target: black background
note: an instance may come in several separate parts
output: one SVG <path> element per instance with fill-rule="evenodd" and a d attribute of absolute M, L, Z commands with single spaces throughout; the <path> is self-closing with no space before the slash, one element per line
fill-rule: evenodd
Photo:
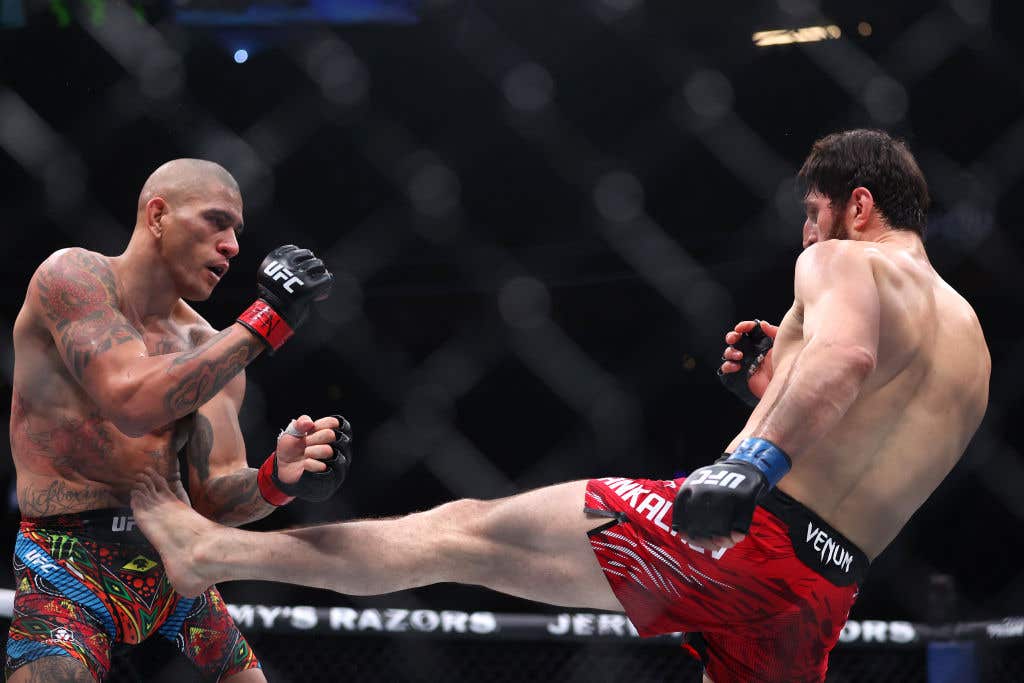
<path fill-rule="evenodd" d="M 295 504 L 254 527 L 403 513 L 465 495 L 490 497 L 556 481 L 602 475 L 669 477 L 715 458 L 745 419 L 745 408 L 719 388 L 714 374 L 725 324 L 753 316 L 777 321 L 792 301 L 792 265 L 799 251 L 800 219 L 796 195 L 755 189 L 760 178 L 774 188 L 795 172 L 814 139 L 835 129 L 880 125 L 908 139 L 931 183 L 934 200 L 928 249 L 939 272 L 976 307 L 991 346 L 994 370 L 990 414 L 962 462 L 875 564 L 852 617 L 924 619 L 929 575 L 949 572 L 958 582 L 964 618 L 1021 613 L 1024 587 L 1017 551 L 1024 536 L 1020 415 L 1021 350 L 1020 154 L 1023 125 L 1020 45 L 1010 29 L 1013 3 L 857 3 L 826 3 L 820 11 L 844 31 L 841 41 L 758 49 L 750 44 L 753 30 L 817 23 L 782 11 L 776 3 L 482 2 L 426 3 L 421 23 L 217 32 L 175 26 L 160 7 L 149 7 L 157 37 L 141 36 L 140 57 L 156 39 L 181 58 L 181 89 L 161 98 L 149 94 L 162 83 L 117 60 L 82 15 L 64 29 L 38 14 L 27 28 L 0 30 L 0 104 L 27 107 L 58 142 L 29 162 L 9 145 L 17 119 L 5 107 L 0 152 L 3 362 L 6 391 L 13 362 L 9 333 L 33 268 L 55 249 L 74 244 L 116 254 L 130 235 L 137 191 L 150 171 L 169 157 L 200 156 L 217 160 L 239 176 L 245 197 L 247 231 L 229 277 L 199 311 L 216 326 L 225 325 L 252 300 L 255 265 L 277 244 L 296 242 L 325 254 L 340 280 L 334 297 L 280 353 L 254 363 L 242 421 L 253 466 L 271 450 L 275 431 L 297 413 L 345 413 L 356 429 L 356 461 L 343 493 L 323 506 Z M 592 197 L 600 178 L 628 171 L 643 186 L 640 207 L 659 233 L 695 263 L 701 278 L 684 273 L 675 291 L 697 298 L 698 315 L 688 317 L 654 285 L 659 274 L 616 249 Z M 330 101 L 307 65 L 310 46 L 328 36 L 348 46 L 366 90 L 354 103 Z M 596 369 L 593 401 L 585 411 L 524 357 L 557 358 L 559 338 Z M 544 609 L 477 589 L 440 586 L 370 603 L 517 610 Z M 504 95 L 502 74 L 523 61 L 542 65 L 553 83 L 553 102 L 539 114 L 515 110 Z M 503 319 L 501 292 L 510 277 L 529 276 L 548 288 L 547 323 L 516 329 Z M 686 83 L 709 68 L 731 82 L 733 127 L 687 110 Z M 862 73 L 870 63 L 906 87 L 906 114 L 881 122 L 864 103 Z M 239 583 L 222 589 L 229 600 L 286 603 L 347 604 L 347 597 L 276 585 Z M 454 203 L 423 211 L 413 187 L 416 169 L 438 162 L 458 180 Z M 430 375 L 440 353 L 457 348 L 471 382 L 453 396 Z M 469 469 L 451 454 L 467 445 L 494 470 Z M 250 158 L 231 145 L 232 138 L 251 142 L 259 171 L 243 172 Z M 276 159 L 267 154 L 266 134 L 290 141 Z M 252 46 L 249 62 L 235 65 L 230 55 L 240 43 Z M 4 538 L 13 539 L 18 511 L 10 508 Z M 0 475 L 11 489 L 11 462 L 1 458 Z M 856 34 L 861 19 L 873 23 L 870 38 Z M 708 281 L 719 284 L 705 300 L 698 290 Z M 627 401 L 600 402 L 606 390 Z M 764 167 L 763 148 L 779 163 Z M 721 160 L 732 152 L 743 170 Z"/>

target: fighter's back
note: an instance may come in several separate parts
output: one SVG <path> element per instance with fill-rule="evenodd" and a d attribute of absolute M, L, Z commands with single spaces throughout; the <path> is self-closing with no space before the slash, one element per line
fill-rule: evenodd
<path fill-rule="evenodd" d="M 834 259 L 854 259 L 869 266 L 877 289 L 878 343 L 874 366 L 852 405 L 814 451 L 795 461 L 793 469 L 778 487 L 819 514 L 873 558 L 882 551 L 958 461 L 979 424 L 987 405 L 990 359 L 979 322 L 971 306 L 936 273 L 926 257 L 922 243 L 915 237 L 885 242 L 830 240 L 811 247 Z M 803 302 L 798 298 L 780 327 L 774 350 L 775 376 L 749 424 L 754 425 L 785 384 L 797 357 L 804 345 Z"/>

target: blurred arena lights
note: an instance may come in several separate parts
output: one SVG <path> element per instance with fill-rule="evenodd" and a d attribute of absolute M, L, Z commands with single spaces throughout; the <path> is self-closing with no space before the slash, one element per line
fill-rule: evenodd
<path fill-rule="evenodd" d="M 233 57 L 235 62 L 239 64 L 243 64 L 248 60 L 249 54 L 246 49 L 237 49 L 234 53 Z"/>
<path fill-rule="evenodd" d="M 755 46 L 762 47 L 798 43 L 815 42 L 841 38 L 842 32 L 838 25 L 820 25 L 791 29 L 778 29 L 755 32 L 752 37 Z"/>
<path fill-rule="evenodd" d="M 268 26 L 277 27 L 289 24 L 344 24 L 370 22 L 408 24 L 418 22 L 420 0 L 289 0 L 285 2 L 265 2 L 257 0 L 184 0 L 174 3 L 174 14 L 176 23 L 190 25 L 221 26 Z"/>

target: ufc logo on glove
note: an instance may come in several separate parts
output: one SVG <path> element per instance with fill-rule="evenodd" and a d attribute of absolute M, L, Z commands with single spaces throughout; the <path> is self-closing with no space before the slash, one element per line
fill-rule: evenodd
<path fill-rule="evenodd" d="M 300 287 L 304 285 L 303 281 L 292 273 L 293 272 L 286 267 L 280 261 L 272 260 L 266 266 L 263 272 L 267 275 L 271 276 L 272 280 L 277 281 L 285 280 L 283 287 L 288 293 L 294 293 L 293 285 L 296 285 Z"/>
<path fill-rule="evenodd" d="M 686 482 L 691 485 L 696 485 L 719 486 L 734 489 L 747 478 L 745 475 L 726 469 L 702 468 L 693 474 Z"/>

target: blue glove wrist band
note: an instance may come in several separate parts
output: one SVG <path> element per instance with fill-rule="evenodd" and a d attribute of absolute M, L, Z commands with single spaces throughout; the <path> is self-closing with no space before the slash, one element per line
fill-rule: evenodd
<path fill-rule="evenodd" d="M 791 460 L 787 454 L 769 441 L 758 438 L 745 438 L 727 460 L 731 461 L 738 460 L 752 465 L 764 474 L 771 489 L 791 469 Z"/>

